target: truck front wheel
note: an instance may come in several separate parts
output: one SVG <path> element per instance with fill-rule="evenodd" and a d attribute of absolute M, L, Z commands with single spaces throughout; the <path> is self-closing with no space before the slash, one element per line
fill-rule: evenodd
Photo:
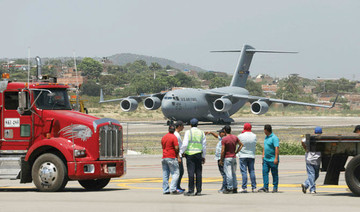
<path fill-rule="evenodd" d="M 102 179 L 86 180 L 79 180 L 80 185 L 83 187 L 87 190 L 96 191 L 100 190 L 106 186 L 110 181 L 110 177 L 109 179 Z"/>
<path fill-rule="evenodd" d="M 64 163 L 59 157 L 55 155 L 50 153 L 46 153 L 38 157 L 35 161 L 32 168 L 32 178 L 36 187 L 37 187 L 39 191 L 48 192 L 60 191 L 65 187 L 68 181 L 66 165 Z"/>
<path fill-rule="evenodd" d="M 349 162 L 346 168 L 345 175 L 345 179 L 347 184 L 349 188 L 355 195 L 360 196 L 360 155 L 357 155 Z"/>

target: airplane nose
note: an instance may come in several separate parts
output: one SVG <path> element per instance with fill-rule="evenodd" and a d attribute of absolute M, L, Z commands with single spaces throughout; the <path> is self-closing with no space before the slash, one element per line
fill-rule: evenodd
<path fill-rule="evenodd" d="M 162 111 L 165 116 L 170 116 L 172 109 L 172 101 L 165 100 L 165 101 L 163 100 L 161 104 L 161 109 Z"/>

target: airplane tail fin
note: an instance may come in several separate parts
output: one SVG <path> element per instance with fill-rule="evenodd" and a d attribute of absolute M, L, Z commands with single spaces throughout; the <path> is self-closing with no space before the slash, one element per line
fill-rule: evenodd
<path fill-rule="evenodd" d="M 103 91 L 104 90 L 100 89 L 100 99 L 99 103 L 102 103 L 104 100 Z"/>
<path fill-rule="evenodd" d="M 298 53 L 296 52 L 279 51 L 265 50 L 257 50 L 253 47 L 249 45 L 244 45 L 241 50 L 235 50 L 215 51 L 210 51 L 213 52 L 240 52 L 240 56 L 238 62 L 238 64 L 235 70 L 230 86 L 241 87 L 245 87 L 246 83 L 249 73 L 249 69 L 253 56 L 256 52 L 263 53 Z"/>

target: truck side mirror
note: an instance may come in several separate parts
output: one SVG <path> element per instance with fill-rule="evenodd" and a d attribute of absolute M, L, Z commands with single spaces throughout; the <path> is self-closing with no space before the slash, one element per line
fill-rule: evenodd
<path fill-rule="evenodd" d="M 26 92 L 22 91 L 21 90 L 18 94 L 18 108 L 17 110 L 20 115 L 24 114 L 25 110 L 27 107 L 27 97 Z"/>

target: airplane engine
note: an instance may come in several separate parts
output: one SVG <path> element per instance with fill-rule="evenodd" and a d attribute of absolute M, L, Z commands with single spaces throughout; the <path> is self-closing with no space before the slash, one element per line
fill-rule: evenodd
<path fill-rule="evenodd" d="M 136 110 L 138 106 L 138 102 L 135 99 L 127 98 L 125 99 L 124 99 L 120 102 L 120 106 L 122 110 L 126 112 L 130 112 Z"/>
<path fill-rule="evenodd" d="M 232 107 L 232 103 L 229 99 L 225 98 L 219 98 L 215 100 L 213 104 L 214 105 L 214 109 L 218 112 L 225 112 L 229 111 Z"/>
<path fill-rule="evenodd" d="M 258 115 L 265 114 L 268 110 L 269 106 L 266 102 L 262 101 L 256 101 L 251 104 L 251 112 L 254 114 Z"/>
<path fill-rule="evenodd" d="M 161 100 L 157 97 L 149 97 L 145 99 L 144 102 L 144 107 L 149 110 L 154 110 L 158 109 L 161 105 Z"/>

